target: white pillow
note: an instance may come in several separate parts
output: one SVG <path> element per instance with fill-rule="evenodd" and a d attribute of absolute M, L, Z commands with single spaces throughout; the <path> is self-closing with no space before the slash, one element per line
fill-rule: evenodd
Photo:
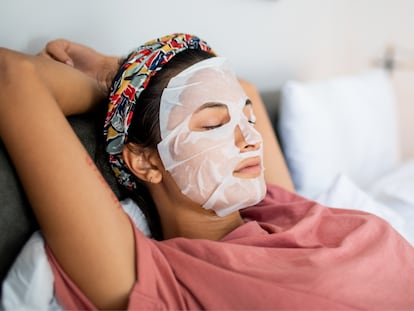
<path fill-rule="evenodd" d="M 399 160 L 399 146 L 396 120 L 395 99 L 392 87 L 387 74 L 381 70 L 373 70 L 358 75 L 339 77 L 329 80 L 303 83 L 295 81 L 288 81 L 281 90 L 281 108 L 278 126 L 281 142 L 292 177 L 297 190 L 301 194 L 308 197 L 313 197 L 322 191 L 326 190 L 338 173 L 343 173 L 351 177 L 359 186 L 364 187 L 394 167 Z"/>
<path fill-rule="evenodd" d="M 31 237 L 25 245 L 14 263 L 5 280 L 2 286 L 2 307 L 5 310 L 59 310 L 60 308 L 54 299 L 53 278 L 53 274 L 46 255 L 44 245 L 44 239 L 37 230 Z"/>
<path fill-rule="evenodd" d="M 377 180 L 368 190 L 370 194 L 377 200 L 386 204 L 401 215 L 410 222 L 412 228 L 414 229 L 414 160 L 412 160 L 399 165 L 396 169 Z"/>
<path fill-rule="evenodd" d="M 389 173 L 383 176 L 379 179 L 373 183 L 369 189 L 369 192 L 376 197 L 381 198 L 393 198 L 401 201 L 411 205 L 414 211 L 414 159 L 401 164 Z"/>

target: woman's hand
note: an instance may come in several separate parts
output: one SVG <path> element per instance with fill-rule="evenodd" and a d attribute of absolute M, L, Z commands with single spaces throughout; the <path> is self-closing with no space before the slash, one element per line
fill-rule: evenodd
<path fill-rule="evenodd" d="M 104 93 L 107 93 L 109 85 L 112 80 L 113 76 L 118 68 L 119 58 L 110 56 L 101 53 L 87 46 L 64 39 L 57 39 L 47 43 L 45 47 L 38 55 L 58 61 L 74 68 L 82 72 L 97 81 L 103 90 Z"/>

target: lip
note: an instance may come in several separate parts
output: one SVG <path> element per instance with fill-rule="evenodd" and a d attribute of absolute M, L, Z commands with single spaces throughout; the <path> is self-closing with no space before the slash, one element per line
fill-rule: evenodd
<path fill-rule="evenodd" d="M 257 177 L 261 172 L 261 160 L 259 156 L 255 156 L 257 157 L 248 158 L 242 161 L 238 164 L 233 172 L 233 175 L 244 175 L 242 176 L 249 175 L 245 177 Z"/>

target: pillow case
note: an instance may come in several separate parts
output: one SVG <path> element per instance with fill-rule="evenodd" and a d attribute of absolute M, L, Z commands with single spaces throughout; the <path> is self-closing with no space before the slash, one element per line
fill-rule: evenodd
<path fill-rule="evenodd" d="M 414 159 L 401 164 L 394 170 L 375 181 L 368 190 L 371 196 L 380 201 L 383 202 L 389 206 L 395 211 L 399 213 L 405 219 L 409 220 L 414 231 Z"/>
<path fill-rule="evenodd" d="M 387 198 L 387 197 L 402 201 L 412 206 L 413 211 L 414 209 L 414 160 L 410 160 L 399 165 L 391 172 L 383 176 L 379 179 L 373 183 L 369 189 L 370 193 L 376 197 L 383 198 Z"/>
<path fill-rule="evenodd" d="M 399 160 L 399 146 L 396 119 L 395 97 L 389 78 L 383 70 L 371 70 L 366 72 L 350 76 L 337 77 L 329 80 L 309 82 L 288 81 L 281 89 L 281 103 L 278 130 L 282 146 L 293 181 L 298 192 L 303 195 L 312 198 L 322 191 L 326 190 L 338 173 L 343 173 L 347 175 L 361 187 L 365 187 L 377 178 L 393 168 Z"/>
<path fill-rule="evenodd" d="M 2 301 L 2 307 L 5 310 L 60 310 L 59 306 L 54 298 L 53 278 L 53 274 L 47 258 L 44 246 L 44 241 L 39 231 L 35 231 L 20 253 L 9 272 L 2 286 L 3 290 Z"/>

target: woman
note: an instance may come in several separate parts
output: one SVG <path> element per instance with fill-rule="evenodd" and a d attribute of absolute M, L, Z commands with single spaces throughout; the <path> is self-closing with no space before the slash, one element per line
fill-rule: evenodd
<path fill-rule="evenodd" d="M 90 110 L 102 97 L 103 82 L 96 79 L 97 68 L 113 68 L 114 58 L 98 58 L 97 64 L 84 67 L 74 60 L 49 53 L 58 59 L 72 65 L 90 76 L 63 64 L 2 49 L 0 55 L 1 77 L 0 134 L 14 162 L 46 239 L 59 299 L 66 308 L 193 309 L 372 309 L 413 309 L 414 271 L 414 250 L 388 224 L 374 216 L 354 211 L 328 209 L 291 193 L 292 186 L 263 107 L 256 94 L 250 98 L 246 96 L 224 59 L 216 57 L 205 42 L 191 35 L 175 34 L 149 42 L 130 54 L 120 67 L 113 81 L 105 127 L 110 162 L 120 182 L 135 193 L 142 182 L 151 196 L 159 216 L 162 242 L 148 239 L 135 229 L 66 121 L 65 116 Z M 61 52 L 81 49 L 84 61 L 88 50 L 74 44 Z M 154 113 L 159 116 L 159 124 L 154 125 Z"/>

